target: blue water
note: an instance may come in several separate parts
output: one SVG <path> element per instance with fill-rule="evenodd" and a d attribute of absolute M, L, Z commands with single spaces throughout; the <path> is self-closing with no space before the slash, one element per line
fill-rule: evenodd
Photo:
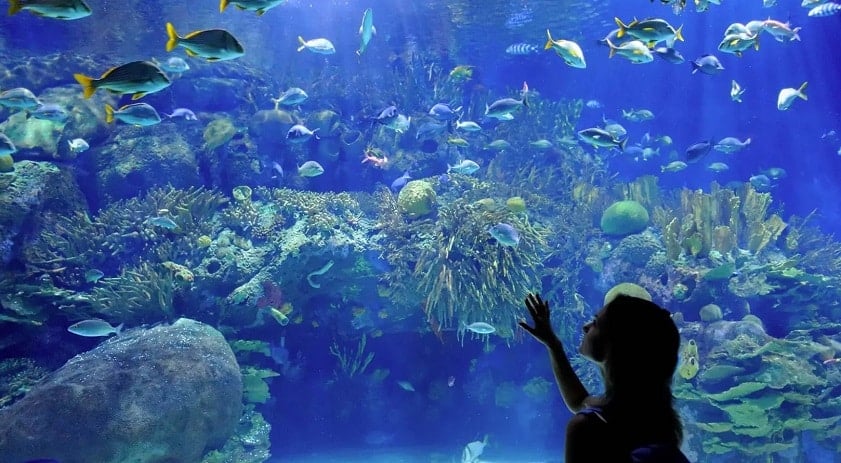
<path fill-rule="evenodd" d="M 19 160 L 53 163 L 70 174 L 84 195 L 84 208 L 93 216 L 118 199 L 128 199 L 169 184 L 216 189 L 228 197 L 237 184 L 325 192 L 375 193 L 410 168 L 413 177 L 436 179 L 461 157 L 480 160 L 479 179 L 492 181 L 484 168 L 497 155 L 479 148 L 505 132 L 531 140 L 553 137 L 519 120 L 493 124 L 457 154 L 444 147 L 448 132 L 435 138 L 443 147 L 434 153 L 423 152 L 411 134 L 374 135 L 370 119 L 392 103 L 412 118 L 413 130 L 435 102 L 465 107 L 463 119 L 482 121 L 481 108 L 498 98 L 515 97 L 525 81 L 539 102 L 597 100 L 601 108 L 583 108 L 574 130 L 600 126 L 604 118 L 617 120 L 628 130 L 628 145 L 668 134 L 674 143 L 660 146 L 660 157 L 645 162 L 580 143 L 584 154 L 602 160 L 606 189 L 653 174 L 664 196 L 685 189 L 710 191 L 712 181 L 738 189 L 769 168 L 784 168 L 786 176 L 771 183 L 772 209 L 784 219 L 813 215 L 808 223 L 828 236 L 841 233 L 841 73 L 837 46 L 841 41 L 841 16 L 812 17 L 793 0 L 763 9 L 761 0 L 726 0 L 699 14 L 690 3 L 680 16 L 658 1 L 553 2 L 549 0 L 309 2 L 295 0 L 259 15 L 230 6 L 221 15 L 214 1 L 188 2 L 89 0 L 94 15 L 73 22 L 40 18 L 25 12 L 0 18 L 0 55 L 7 64 L 0 88 L 27 87 L 39 96 L 57 87 L 82 92 L 72 75 L 78 71 L 96 77 L 110 67 L 137 60 L 183 56 L 192 68 L 166 89 L 141 99 L 165 114 L 180 106 L 194 110 L 201 120 L 175 128 L 198 154 L 202 149 L 202 130 L 212 120 L 228 116 L 240 130 L 230 145 L 246 146 L 241 153 L 223 148 L 203 156 L 192 175 L 129 176 L 119 190 L 109 191 L 95 181 L 108 147 L 122 140 L 149 136 L 158 126 L 135 131 L 118 123 L 91 140 L 91 150 L 71 159 L 23 149 L 13 155 Z M 225 297 L 252 277 L 245 274 L 208 288 L 174 297 L 173 312 L 215 325 L 230 339 L 258 339 L 272 346 L 271 356 L 253 356 L 241 363 L 283 372 L 268 380 L 270 399 L 254 405 L 271 425 L 271 461 L 459 461 L 464 445 L 490 436 L 482 461 L 562 461 L 564 427 L 570 415 L 557 393 L 543 346 L 522 337 L 457 340 L 457 324 L 432 334 L 421 304 L 395 319 L 397 303 L 377 292 L 377 279 L 392 269 L 376 249 L 358 255 L 372 270 L 368 280 L 351 279 L 352 259 L 332 249 L 270 275 L 278 281 L 296 281 L 290 301 L 304 320 L 279 327 L 270 319 L 260 326 L 242 318 L 217 324 Z M 295 171 L 324 140 L 292 149 L 281 132 L 272 146 L 243 141 L 254 113 L 272 109 L 271 98 L 293 85 L 308 91 L 310 99 L 294 110 L 303 119 L 324 108 L 337 112 L 344 127 L 361 131 L 388 153 L 416 152 L 412 166 L 380 169 L 343 156 L 321 176 L 303 180 Z M 745 299 L 774 338 L 792 337 L 804 330 L 813 343 L 841 342 L 837 318 L 837 267 L 821 288 L 798 300 L 790 295 L 814 283 L 791 282 L 771 293 L 742 298 L 727 292 L 727 285 L 678 307 L 698 325 L 697 307 L 717 301 L 725 308 L 725 321 L 740 320 Z M 710 435 L 690 423 L 727 421 L 726 415 L 701 417 L 691 402 L 680 410 L 687 424 L 687 452 L 698 462 L 763 461 L 839 462 L 837 430 L 815 438 L 810 429 L 785 429 L 760 441 L 791 443 L 792 449 L 761 452 L 708 452 Z M 95 314 L 61 312 L 39 317 L 39 324 L 12 338 L 18 324 L 0 321 L 0 329 L 11 341 L 0 345 L 0 358 L 30 358 L 52 371 L 76 354 L 95 347 L 102 338 L 79 338 L 63 331 L 67 325 Z M 615 27 L 614 19 L 660 17 L 681 28 L 686 41 L 675 45 L 687 62 L 630 64 L 597 42 Z M 172 22 L 180 33 L 223 27 L 242 41 L 246 55 L 234 61 L 213 63 L 165 51 L 165 22 Z M 727 25 L 770 17 L 802 28 L 799 41 L 781 43 L 762 32 L 759 51 L 748 49 L 741 58 L 715 50 Z M 778 417 L 826 419 L 841 412 L 819 405 L 838 396 L 839 367 L 812 352 L 806 364 L 823 385 L 799 390 L 814 401 L 782 409 Z M 586 310 L 555 317 L 571 355 L 575 355 L 580 325 L 601 305 L 604 292 L 616 282 L 581 264 L 577 290 L 586 300 Z M 41 231 L 34 219 L 12 235 L 2 234 L 4 292 L 32 291 L 27 279 L 37 275 L 20 249 Z M 363 332 L 374 358 L 367 372 L 389 370 L 386 378 L 333 383 L 336 360 L 329 346 L 355 350 Z M 694 143 L 728 137 L 751 138 L 751 145 L 734 155 L 714 151 L 679 173 L 661 172 L 661 165 L 685 158 L 685 149 Z M 587 60 L 587 69 L 571 69 L 553 52 L 543 51 L 548 27 L 556 37 L 578 42 Z M 430 95 L 460 63 L 473 66 L 473 76 L 438 102 Z M 520 147 L 498 157 L 534 156 L 538 176 L 558 159 L 571 159 L 556 137 L 551 158 Z M 329 259 L 336 259 L 349 279 L 328 275 L 329 284 L 315 292 L 305 278 Z M 377 32 L 363 55 L 357 56 L 359 24 L 364 8 L 372 8 Z M 296 51 L 297 38 L 329 37 L 338 51 L 332 56 Z M 776 109 L 778 90 L 807 83 L 808 101 L 797 100 L 787 112 Z M 691 74 L 690 60 L 715 52 L 725 69 L 718 75 Z M 149 250 L 139 245 L 125 262 L 109 261 L 105 276 L 113 278 Z M 651 109 L 656 118 L 639 124 L 621 118 L 621 109 Z M 785 233 L 756 267 L 796 255 L 783 250 Z M 511 57 L 504 49 L 515 42 L 536 45 L 540 53 Z M 522 388 L 538 378 L 549 383 L 548 394 L 528 394 Z M 595 393 L 599 387 L 595 368 L 576 364 Z M 549 272 L 538 277 L 545 293 L 563 289 Z M 746 89 L 742 104 L 730 100 L 731 79 Z M 694 265 L 671 263 L 689 272 L 716 267 L 708 261 Z M 224 90 L 204 81 L 195 89 L 199 78 L 229 79 Z M 725 162 L 730 169 L 717 174 L 704 167 L 713 162 Z M 414 80 L 422 96 L 393 83 Z M 743 435 L 731 439 L 748 450 L 752 439 Z M 79 284 L 68 291 L 90 292 L 92 285 Z M 143 323 L 173 321 L 151 314 Z M 592 242 L 617 247 L 620 238 Z M 0 123 L 14 113 L 0 108 Z M 158 146 L 154 156 L 166 156 L 167 146 Z M 535 220 L 551 220 L 530 209 Z M 276 161 L 284 175 L 271 174 Z M 187 304 L 202 300 L 201 311 Z M 118 105 L 133 102 L 124 94 Z M 365 314 L 349 315 L 362 305 Z M 498 200 L 517 194 L 507 190 Z M 67 132 L 59 142 L 75 138 Z"/>

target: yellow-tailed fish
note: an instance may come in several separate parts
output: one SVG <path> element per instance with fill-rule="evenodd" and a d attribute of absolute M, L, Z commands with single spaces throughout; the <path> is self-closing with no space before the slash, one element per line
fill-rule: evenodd
<path fill-rule="evenodd" d="M 235 59 L 244 54 L 244 49 L 237 39 L 228 31 L 221 29 L 213 29 L 194 31 L 182 37 L 178 35 L 172 23 L 167 23 L 166 27 L 168 38 L 165 51 L 170 52 L 178 46 L 182 46 L 190 57 L 201 57 L 211 62 Z"/>
<path fill-rule="evenodd" d="M 369 8 L 364 11 L 361 25 L 359 31 L 361 38 L 360 48 L 356 52 L 357 55 L 361 56 L 366 49 L 373 35 L 376 35 L 376 29 L 373 23 L 373 16 L 372 9 Z"/>
<path fill-rule="evenodd" d="M 284 4 L 288 0 L 220 0 L 219 11 L 224 12 L 227 7 L 232 4 L 238 9 L 256 12 L 258 16 L 262 16 L 266 11 L 277 6 Z"/>
<path fill-rule="evenodd" d="M 132 99 L 138 99 L 149 93 L 157 92 L 169 86 L 172 82 L 159 67 L 148 61 L 134 61 L 108 70 L 98 79 L 79 74 L 74 74 L 74 78 L 82 85 L 85 99 L 89 98 L 100 88 L 120 94 L 133 94 Z"/>
<path fill-rule="evenodd" d="M 14 15 L 22 10 L 26 10 L 36 15 L 55 19 L 66 20 L 73 20 L 83 18 L 92 14 L 91 8 L 82 0 L 10 0 L 9 15 Z"/>

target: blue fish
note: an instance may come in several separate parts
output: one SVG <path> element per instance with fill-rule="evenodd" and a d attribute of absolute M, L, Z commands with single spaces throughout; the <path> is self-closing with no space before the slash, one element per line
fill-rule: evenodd
<path fill-rule="evenodd" d="M 690 163 L 695 162 L 699 160 L 709 153 L 711 149 L 713 144 L 711 140 L 696 143 L 692 145 L 686 149 L 686 162 Z"/>
<path fill-rule="evenodd" d="M 514 247 L 518 246 L 520 239 L 519 232 L 511 225 L 507 223 L 499 223 L 499 224 L 492 226 L 488 231 L 492 237 L 496 239 L 499 244 L 509 247 Z"/>
<path fill-rule="evenodd" d="M 396 192 L 403 188 L 408 181 L 412 178 L 408 173 L 407 170 L 402 176 L 394 180 L 390 186 L 392 191 Z"/>

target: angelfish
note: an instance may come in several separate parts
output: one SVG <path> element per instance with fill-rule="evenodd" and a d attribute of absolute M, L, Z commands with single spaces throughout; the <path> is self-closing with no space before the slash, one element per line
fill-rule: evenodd
<path fill-rule="evenodd" d="M 370 7 L 364 11 L 361 25 L 359 29 L 359 34 L 361 38 L 360 48 L 355 53 L 360 56 L 364 53 L 373 35 L 376 35 L 376 29 L 373 23 L 373 16 L 372 9 Z"/>

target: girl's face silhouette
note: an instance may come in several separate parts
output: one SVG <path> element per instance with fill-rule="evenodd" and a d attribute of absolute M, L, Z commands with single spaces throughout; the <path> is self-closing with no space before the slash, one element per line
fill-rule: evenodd
<path fill-rule="evenodd" d="M 591 321 L 585 324 L 582 329 L 584 334 L 578 351 L 586 358 L 597 363 L 603 362 L 605 355 L 605 339 L 602 327 L 599 325 L 603 323 L 606 309 L 602 308 L 594 317 Z"/>

